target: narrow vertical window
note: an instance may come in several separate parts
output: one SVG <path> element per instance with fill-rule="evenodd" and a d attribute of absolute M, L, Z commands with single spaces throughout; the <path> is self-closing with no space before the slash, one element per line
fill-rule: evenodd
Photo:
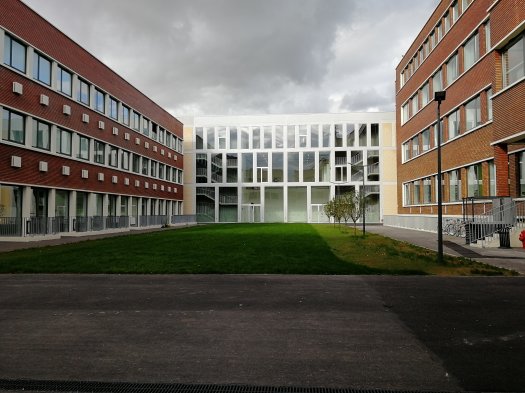
<path fill-rule="evenodd" d="M 6 33 L 4 36 L 4 63 L 20 71 L 25 73 L 26 69 L 26 46 L 13 38 Z"/>
<path fill-rule="evenodd" d="M 72 74 L 68 71 L 59 66 L 58 69 L 58 90 L 63 93 L 69 96 L 73 95 L 72 94 Z"/>
<path fill-rule="evenodd" d="M 39 81 L 48 85 L 51 85 L 51 62 L 45 57 L 35 51 L 33 54 L 33 78 Z"/>
<path fill-rule="evenodd" d="M 90 87 L 88 83 L 81 79 L 79 79 L 79 87 L 77 100 L 82 103 L 89 105 L 90 103 Z"/>

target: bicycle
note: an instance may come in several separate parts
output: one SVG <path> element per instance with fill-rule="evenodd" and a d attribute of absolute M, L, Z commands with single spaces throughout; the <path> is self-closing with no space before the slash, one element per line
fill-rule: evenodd
<path fill-rule="evenodd" d="M 443 229 L 443 233 L 452 236 L 461 237 L 465 237 L 466 235 L 466 231 L 465 224 L 462 220 L 458 219 L 449 219 L 445 225 Z"/>

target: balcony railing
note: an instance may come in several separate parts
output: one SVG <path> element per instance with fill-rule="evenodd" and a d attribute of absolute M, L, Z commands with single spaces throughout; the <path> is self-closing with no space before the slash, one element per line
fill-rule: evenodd
<path fill-rule="evenodd" d="M 138 223 L 140 227 L 155 226 L 168 224 L 189 223 L 197 222 L 195 215 L 153 215 L 151 216 L 91 216 L 61 217 L 27 217 L 23 218 L 11 217 L 0 217 L 0 237 L 43 236 L 71 232 L 95 232 L 110 229 L 126 229 Z"/>

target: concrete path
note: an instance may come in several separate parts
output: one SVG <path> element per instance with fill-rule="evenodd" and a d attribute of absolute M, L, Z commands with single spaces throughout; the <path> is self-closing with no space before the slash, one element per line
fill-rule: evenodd
<path fill-rule="evenodd" d="M 525 385 L 525 277 L 483 278 L 239 275 L 175 275 L 169 276 L 105 275 L 0 275 L 0 378 L 20 379 L 71 380 L 228 384 L 454 391 L 521 391 Z"/>
<path fill-rule="evenodd" d="M 444 253 L 456 256 L 463 256 L 484 263 L 517 271 L 521 274 L 525 274 L 525 249 L 513 248 L 509 249 L 491 248 L 484 248 L 466 245 L 465 239 L 446 235 L 443 238 Z M 393 227 L 377 225 L 366 226 L 367 231 L 420 246 L 429 249 L 437 251 L 437 234 L 429 232 Z"/>

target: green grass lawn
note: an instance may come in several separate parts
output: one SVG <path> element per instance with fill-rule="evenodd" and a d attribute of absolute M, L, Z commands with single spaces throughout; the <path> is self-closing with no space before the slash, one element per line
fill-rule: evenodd
<path fill-rule="evenodd" d="M 374 234 L 368 234 L 365 238 L 353 235 L 353 229 L 328 225 L 290 224 L 229 224 L 225 225 L 210 225 L 115 237 L 66 245 L 23 250 L 0 254 L 0 273 L 232 273 L 303 274 L 375 274 L 508 275 L 512 272 L 460 258 L 446 257 L 443 265 L 436 264 L 436 253 Z"/>

